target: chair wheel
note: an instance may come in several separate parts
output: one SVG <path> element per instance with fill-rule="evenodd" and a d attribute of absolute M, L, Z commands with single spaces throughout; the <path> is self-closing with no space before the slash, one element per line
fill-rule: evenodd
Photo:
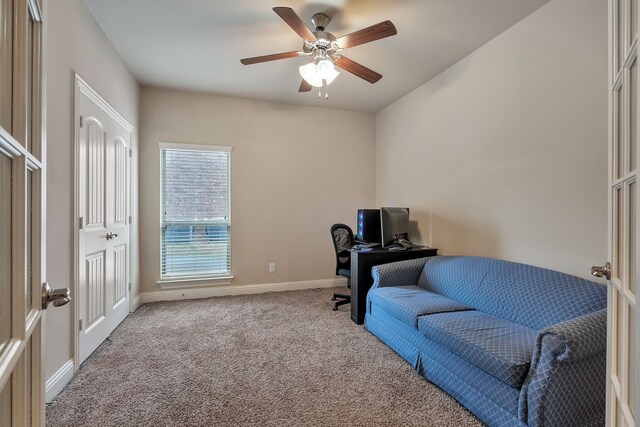
<path fill-rule="evenodd" d="M 331 301 L 335 301 L 338 299 L 335 297 L 336 296 L 332 297 Z"/>
<path fill-rule="evenodd" d="M 333 311 L 338 311 L 338 307 L 333 307 Z"/>

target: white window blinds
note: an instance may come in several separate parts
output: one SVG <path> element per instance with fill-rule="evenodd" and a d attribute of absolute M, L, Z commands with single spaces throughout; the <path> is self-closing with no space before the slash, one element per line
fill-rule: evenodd
<path fill-rule="evenodd" d="M 230 147 L 182 146 L 175 144 L 161 144 L 161 279 L 179 279 L 224 276 L 230 275 L 231 260 L 230 181 Z"/>

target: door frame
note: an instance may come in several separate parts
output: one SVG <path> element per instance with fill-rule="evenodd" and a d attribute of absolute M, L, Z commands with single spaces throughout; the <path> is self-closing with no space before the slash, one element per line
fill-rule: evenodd
<path fill-rule="evenodd" d="M 79 202 L 80 196 L 80 158 L 79 154 L 80 144 L 80 113 L 79 108 L 81 96 L 85 96 L 99 108 L 128 132 L 130 136 L 128 171 L 127 172 L 129 188 L 128 212 L 129 234 L 129 267 L 127 271 L 127 287 L 126 291 L 129 302 L 129 312 L 135 311 L 134 301 L 131 297 L 132 281 L 131 267 L 133 262 L 133 254 L 137 248 L 137 243 L 133 238 L 132 203 L 135 199 L 132 175 L 132 140 L 133 126 L 94 89 L 81 77 L 77 73 L 73 73 L 74 97 L 72 116 L 72 122 L 74 146 L 74 192 L 73 202 L 74 206 L 73 229 L 74 234 L 73 247 L 73 294 L 78 295 L 80 276 L 79 272 L 80 268 L 79 258 L 80 254 L 80 206 Z M 72 325 L 73 333 L 73 368 L 76 373 L 80 366 L 79 339 L 80 303 L 79 298 L 73 298 L 73 321 Z"/>

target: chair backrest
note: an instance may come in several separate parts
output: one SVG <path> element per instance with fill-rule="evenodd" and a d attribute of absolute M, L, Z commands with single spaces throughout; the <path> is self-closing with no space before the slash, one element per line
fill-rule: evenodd
<path fill-rule="evenodd" d="M 335 224 L 330 227 L 331 235 L 336 255 L 336 275 L 339 275 L 339 270 L 350 270 L 350 254 L 349 250 L 354 246 L 355 242 L 354 235 L 351 228 L 347 225 L 343 224 Z"/>

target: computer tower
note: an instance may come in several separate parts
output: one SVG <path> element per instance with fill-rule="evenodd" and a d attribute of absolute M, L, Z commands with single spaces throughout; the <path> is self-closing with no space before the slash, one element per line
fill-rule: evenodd
<path fill-rule="evenodd" d="M 356 236 L 357 240 L 369 243 L 381 243 L 381 232 L 380 209 L 358 209 L 357 214 L 357 234 Z"/>

